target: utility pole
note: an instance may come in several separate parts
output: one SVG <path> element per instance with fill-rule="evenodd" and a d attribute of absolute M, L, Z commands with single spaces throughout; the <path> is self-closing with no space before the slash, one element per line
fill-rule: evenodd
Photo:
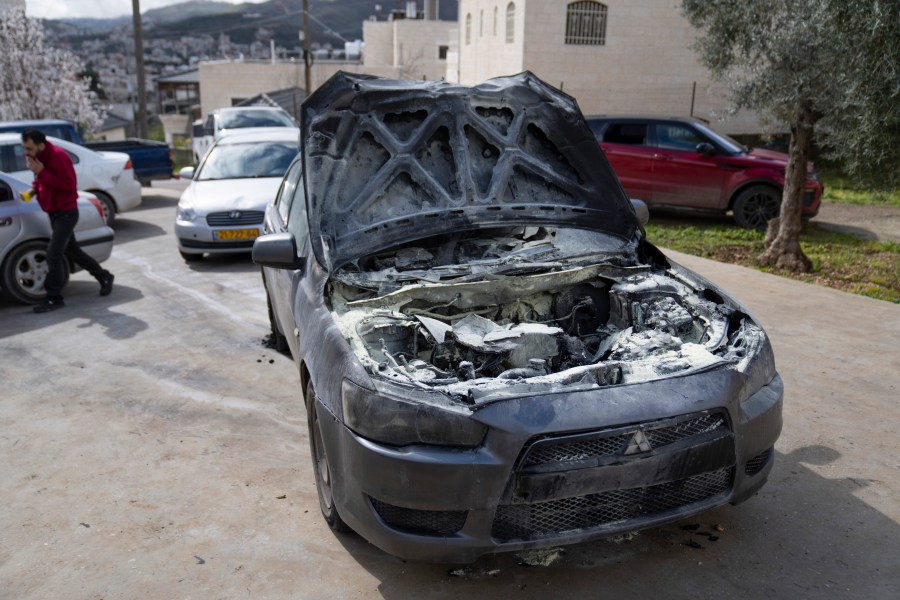
<path fill-rule="evenodd" d="M 304 35 L 303 44 L 305 80 L 305 92 L 308 97 L 312 93 L 311 86 L 311 71 L 310 38 L 309 23 L 308 0 L 303 0 L 303 17 Z"/>
<path fill-rule="evenodd" d="M 138 108 L 135 118 L 138 138 L 147 138 L 147 116 L 145 76 L 141 21 L 140 6 L 139 0 L 132 0 L 133 14 L 133 19 L 137 81 L 138 91 Z"/>

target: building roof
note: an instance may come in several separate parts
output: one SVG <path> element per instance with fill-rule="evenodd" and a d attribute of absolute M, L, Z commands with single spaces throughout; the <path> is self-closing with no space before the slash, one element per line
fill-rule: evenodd
<path fill-rule="evenodd" d="M 300 114 L 300 107 L 307 95 L 304 89 L 295 86 L 289 88 L 261 93 L 257 95 L 240 102 L 235 106 L 263 106 L 280 107 L 297 119 Z"/>
<path fill-rule="evenodd" d="M 161 76 L 157 78 L 157 83 L 190 83 L 199 84 L 199 69 L 190 69 L 192 70 L 183 71 L 169 75 Z"/>
<path fill-rule="evenodd" d="M 111 113 L 107 113 L 106 118 L 100 126 L 94 129 L 95 132 L 100 132 L 107 131 L 118 128 L 124 128 L 131 124 L 131 121 L 119 115 L 109 112 Z"/>

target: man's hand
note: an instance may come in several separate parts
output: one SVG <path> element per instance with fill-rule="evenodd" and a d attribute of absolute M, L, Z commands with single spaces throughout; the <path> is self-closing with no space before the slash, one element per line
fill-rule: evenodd
<path fill-rule="evenodd" d="M 42 162 L 36 158 L 26 156 L 26 164 L 27 168 L 33 172 L 35 176 L 39 174 L 44 168 L 44 166 Z"/>

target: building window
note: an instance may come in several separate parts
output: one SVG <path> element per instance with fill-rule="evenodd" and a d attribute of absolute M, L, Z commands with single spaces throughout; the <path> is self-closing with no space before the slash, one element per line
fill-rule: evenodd
<path fill-rule="evenodd" d="M 467 14 L 465 21 L 465 44 L 471 44 L 471 26 L 472 18 L 471 14 Z"/>
<path fill-rule="evenodd" d="M 496 7 L 495 5 L 493 12 L 493 17 L 492 34 L 495 38 L 497 35 L 498 10 L 498 9 L 497 5 Z"/>
<path fill-rule="evenodd" d="M 507 5 L 506 12 L 506 43 L 514 43 L 515 10 L 515 4 L 511 2 Z"/>
<path fill-rule="evenodd" d="M 605 45 L 606 24 L 607 16 L 607 5 L 591 0 L 583 0 L 568 4 L 565 43 L 577 45 Z"/>
<path fill-rule="evenodd" d="M 439 60 L 446 60 L 449 48 L 449 46 L 445 45 L 440 45 L 439 48 Z"/>

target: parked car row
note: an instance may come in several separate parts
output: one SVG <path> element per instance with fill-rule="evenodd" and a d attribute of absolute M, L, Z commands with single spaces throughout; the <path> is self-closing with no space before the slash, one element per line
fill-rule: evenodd
<path fill-rule="evenodd" d="M 406 559 L 469 563 L 485 553 L 560 546 L 673 522 L 725 504 L 744 502 L 766 483 L 782 422 L 783 389 L 768 338 L 756 319 L 725 291 L 668 258 L 645 237 L 646 202 L 734 211 L 739 224 L 756 228 L 769 209 L 759 191 L 784 184 L 774 157 L 746 150 L 690 120 L 584 119 L 573 99 L 526 72 L 469 88 L 442 82 L 396 81 L 338 72 L 304 102 L 300 128 L 223 128 L 194 169 L 181 171 L 192 180 L 178 203 L 175 225 L 178 248 L 186 262 L 210 253 L 248 252 L 260 267 L 273 343 L 294 358 L 300 379 L 295 394 L 305 403 L 313 476 L 323 519 L 336 532 L 353 530 L 378 547 Z M 39 284 L 34 254 L 12 252 L 12 279 Z M 10 188 L 9 208 L 34 212 L 17 181 Z M 814 211 L 822 187 L 810 176 Z M 702 189 L 691 195 L 692 177 Z"/>
<path fill-rule="evenodd" d="M 117 213 L 128 211 L 141 205 L 141 187 L 134 175 L 133 165 L 128 155 L 120 152 L 97 152 L 71 142 L 48 136 L 49 142 L 65 151 L 72 161 L 76 175 L 78 188 L 94 195 L 100 203 L 107 224 L 113 224 Z M 20 134 L 0 133 L 0 170 L 27 183 L 33 181 L 33 174 L 27 167 Z"/>

